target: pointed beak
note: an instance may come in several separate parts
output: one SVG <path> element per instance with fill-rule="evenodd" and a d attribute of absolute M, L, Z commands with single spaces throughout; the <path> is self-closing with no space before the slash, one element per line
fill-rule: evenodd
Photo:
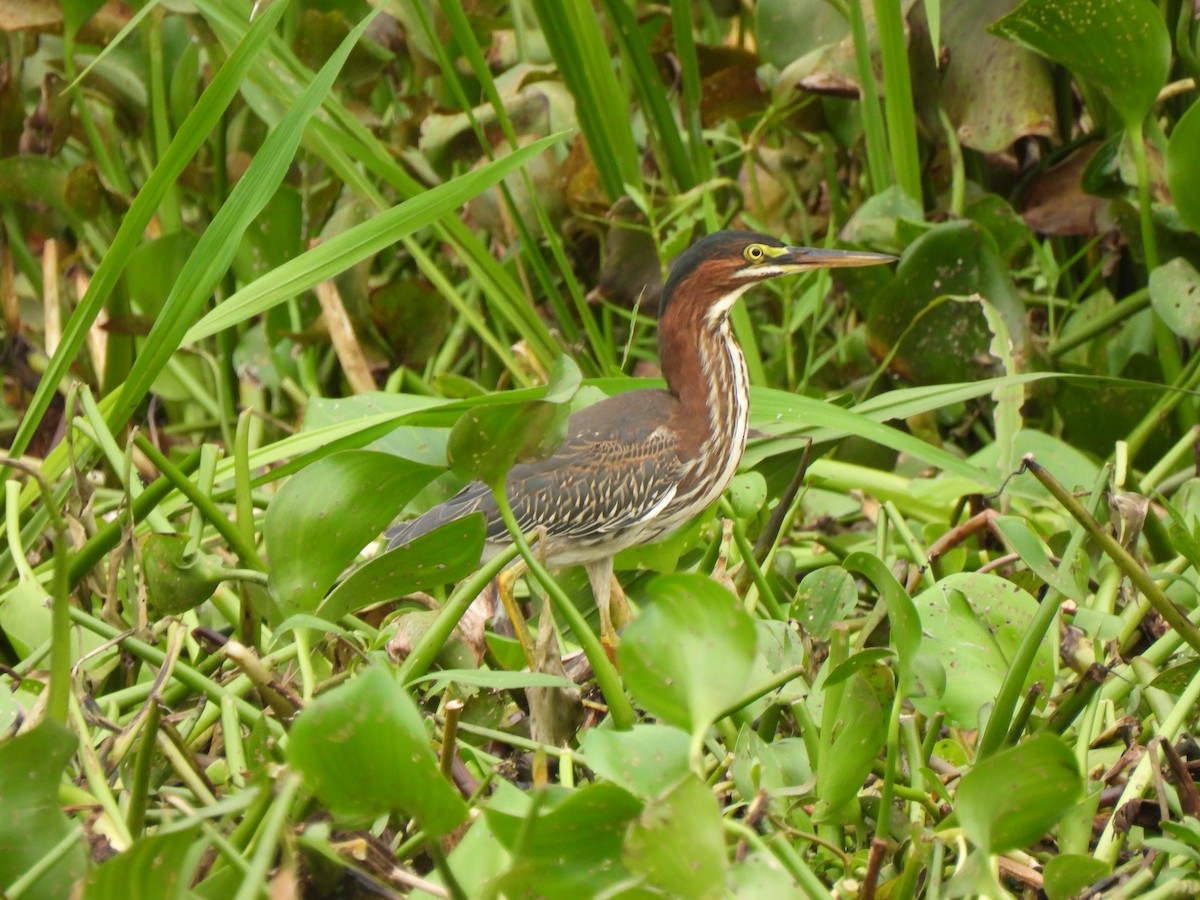
<path fill-rule="evenodd" d="M 789 247 L 773 261 L 778 265 L 796 271 L 806 271 L 823 268 L 857 267 L 877 265 L 897 261 L 895 256 L 865 251 L 809 248 L 805 247 Z"/>

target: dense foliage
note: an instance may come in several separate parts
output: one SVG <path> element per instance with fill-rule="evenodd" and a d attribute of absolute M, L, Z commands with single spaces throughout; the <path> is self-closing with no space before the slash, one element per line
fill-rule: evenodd
<path fill-rule="evenodd" d="M 1194 781 L 1199 600 L 1200 47 L 1193 3 L 1182 0 L 496 0 L 321 0 L 128 2 L 15 0 L 0 7 L 0 445 L 5 448 L 0 594 L 0 890 L 7 898 L 378 896 L 713 897 L 1194 896 L 1200 893 L 1200 794 Z M 751 372 L 753 437 L 738 479 L 717 507 L 668 541 L 621 554 L 617 572 L 636 611 L 612 660 L 596 639 L 596 609 L 582 572 L 547 573 L 533 554 L 514 636 L 489 620 L 490 582 L 516 551 L 479 567 L 482 524 L 466 518 L 385 554 L 373 542 L 399 513 L 424 511 L 474 476 L 496 483 L 517 457 L 551 441 L 567 412 L 655 376 L 655 303 L 668 262 L 699 235 L 734 225 L 817 246 L 838 244 L 897 254 L 898 265 L 776 280 L 751 292 L 732 315 Z"/>

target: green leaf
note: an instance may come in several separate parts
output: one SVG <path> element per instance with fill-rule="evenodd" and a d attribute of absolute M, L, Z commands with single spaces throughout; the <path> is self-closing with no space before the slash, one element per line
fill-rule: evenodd
<path fill-rule="evenodd" d="M 581 377 L 577 365 L 567 357 L 561 356 L 551 376 L 545 397 L 539 400 L 498 406 L 477 407 L 464 413 L 451 431 L 447 446 L 448 460 L 453 471 L 466 480 L 479 480 L 493 487 L 500 485 L 515 461 L 535 461 L 549 456 L 563 440 L 570 411 L 569 401 L 578 387 Z"/>
<path fill-rule="evenodd" d="M 856 552 L 847 556 L 843 564 L 846 570 L 864 575 L 871 581 L 885 602 L 891 627 L 890 643 L 895 649 L 899 658 L 900 670 L 903 674 L 912 663 L 921 646 L 921 623 L 913 602 L 887 566 L 877 557 L 865 552 Z"/>
<path fill-rule="evenodd" d="M 624 631 L 619 651 L 620 668 L 635 699 L 651 714 L 694 735 L 708 727 L 719 712 L 742 695 L 752 668 L 756 646 L 756 635 L 752 619 L 727 590 L 702 574 L 661 575 L 646 586 L 651 603 Z"/>
<path fill-rule="evenodd" d="M 514 855 L 513 864 L 500 883 L 506 896 L 525 896 L 531 885 L 536 884 L 538 896 L 563 899 L 602 894 L 602 888 L 627 879 L 628 875 L 621 863 L 622 840 L 632 819 L 642 810 L 642 804 L 626 791 L 612 784 L 596 783 L 574 791 L 548 790 L 537 798 L 545 808 L 536 810 L 522 809 L 518 815 L 505 808 L 499 793 L 486 810 L 487 821 L 499 842 Z"/>
<path fill-rule="evenodd" d="M 445 182 L 336 235 L 266 273 L 231 296 L 192 326 L 182 338 L 183 343 L 192 343 L 252 318 L 342 272 L 457 209 L 562 138 L 560 133 L 535 142 L 474 171 Z"/>
<path fill-rule="evenodd" d="M 829 640 L 833 624 L 848 615 L 855 607 L 858 597 L 853 577 L 841 566 L 826 566 L 806 574 L 801 581 L 789 612 L 789 617 L 797 620 L 807 632 L 822 641 Z"/>
<path fill-rule="evenodd" d="M 175 900 L 182 897 L 201 858 L 193 853 L 190 866 L 186 865 L 193 844 L 199 836 L 200 827 L 196 825 L 181 830 L 151 835 L 139 839 L 129 848 L 106 861 L 90 874 L 84 886 L 85 900 Z"/>
<path fill-rule="evenodd" d="M 643 876 L 646 882 L 669 896 L 695 898 L 720 898 L 725 896 L 724 879 L 727 863 L 719 806 L 711 790 L 695 774 L 690 774 L 672 790 L 649 804 L 629 831 L 623 857 L 630 870 Z"/>
<path fill-rule="evenodd" d="M 1196 148 L 1200 146 L 1200 102 L 1194 102 L 1177 122 L 1170 136 L 1165 155 L 1165 171 L 1169 189 L 1179 215 L 1193 232 L 1200 234 L 1200 168 L 1195 165 Z"/>
<path fill-rule="evenodd" d="M 593 772 L 644 799 L 660 794 L 688 773 L 689 738 L 686 733 L 669 726 L 638 724 L 628 731 L 621 732 L 598 728 L 587 729 L 580 738 L 580 748 Z"/>
<path fill-rule="evenodd" d="M 894 680 L 890 669 L 879 665 L 870 665 L 852 674 L 845 682 L 835 720 L 828 753 L 823 753 L 818 762 L 816 793 L 821 803 L 816 816 L 837 818 L 840 810 L 855 797 L 863 785 L 887 738 L 888 718 L 894 694 Z"/>
<path fill-rule="evenodd" d="M 980 712 L 994 701 L 1023 634 L 1032 620 L 1037 604 L 1033 597 L 1010 582 L 995 575 L 964 572 L 948 576 L 913 599 L 921 620 L 923 632 L 921 655 L 939 661 L 946 669 L 946 688 L 943 698 L 912 697 L 913 706 L 928 715 L 944 711 L 948 723 L 965 728 L 978 728 Z M 1044 642 L 1024 680 L 1026 688 L 1035 680 L 1049 685 L 1053 679 L 1053 646 Z"/>
<path fill-rule="evenodd" d="M 451 522 L 414 540 L 408 544 L 378 555 L 354 571 L 320 603 L 316 613 L 331 622 L 375 603 L 454 582 L 468 575 L 478 567 L 483 550 L 486 528 L 482 515 L 474 514 Z"/>
<path fill-rule="evenodd" d="M 1111 866 L 1105 861 L 1081 854 L 1060 854 L 1051 857 L 1046 863 L 1043 870 L 1044 888 L 1049 900 L 1068 900 L 1079 895 L 1089 886 L 1098 882 L 1110 874 Z"/>
<path fill-rule="evenodd" d="M 86 292 L 64 329 L 62 339 L 31 401 L 10 449 L 18 455 L 27 447 L 46 410 L 78 356 L 97 316 L 109 298 L 132 251 L 142 242 L 145 229 L 169 189 L 173 186 L 198 149 L 213 133 L 259 52 L 288 6 L 285 1 L 267 6 L 246 29 L 244 33 L 174 136 L 166 152 L 137 194 L 116 235 L 89 282 Z"/>
<path fill-rule="evenodd" d="M 1026 847 L 1043 837 L 1078 801 L 1083 792 L 1083 782 L 1073 753 L 1057 735 L 1041 734 L 1015 747 L 995 753 L 979 763 L 964 776 L 956 796 L 955 810 L 968 837 L 985 852 L 997 853 Z"/>
<path fill-rule="evenodd" d="M 1154 269 L 1149 275 L 1149 288 L 1152 307 L 1162 320 L 1175 335 L 1190 341 L 1200 338 L 1200 272 L 1185 258 L 1180 256 Z"/>
<path fill-rule="evenodd" d="M 220 558 L 200 552 L 189 552 L 191 540 L 187 535 L 150 533 L 141 544 L 142 571 L 146 581 L 147 601 L 154 615 L 176 615 L 196 607 L 211 597 L 220 583 L 227 578 Z"/>
<path fill-rule="evenodd" d="M 1007 326 L 1016 350 L 1026 342 L 1025 309 L 1006 262 L 1001 258 L 989 236 L 973 222 L 957 221 L 936 225 L 917 239 L 905 251 L 890 283 L 872 299 L 867 318 L 868 342 L 880 359 L 891 353 L 889 368 L 909 381 L 921 384 L 960 382 L 1001 374 L 1001 362 L 991 355 L 992 331 L 980 303 L 969 300 L 954 302 L 948 298 L 981 296 L 991 303 Z"/>
<path fill-rule="evenodd" d="M 864 650 L 853 654 L 844 660 L 827 675 L 823 684 L 827 688 L 840 684 L 862 670 L 880 663 L 884 660 L 896 655 L 896 651 L 886 647 L 878 647 Z"/>
<path fill-rule="evenodd" d="M 993 33 L 1024 45 L 1063 65 L 1076 75 L 1098 86 L 1116 109 L 1126 129 L 1140 123 L 1152 108 L 1167 78 L 1171 61 L 1170 39 L 1157 7 L 1146 0 L 1027 0 L 1019 8 L 990 26 Z"/>
<path fill-rule="evenodd" d="M 179 277 L 128 376 L 107 421 L 114 430 L 121 428 L 177 348 L 234 258 L 245 232 L 276 192 L 288 170 L 311 117 L 320 106 L 346 58 L 377 13 L 373 10 L 357 25 L 308 84 L 298 101 L 291 107 L 277 126 L 272 128 L 247 169 L 202 235 Z"/>
<path fill-rule="evenodd" d="M 1034 574 L 1046 584 L 1064 597 L 1071 599 L 1083 607 L 1085 599 L 1082 592 L 1072 580 L 1062 577 L 1052 562 L 1047 548 L 1025 519 L 1014 516 L 998 516 L 992 521 L 1007 542 Z"/>
<path fill-rule="evenodd" d="M 54 722 L 44 721 L 36 727 L 0 744 L 0 808 L 6 812 L 0 819 L 0 889 L 6 889 L 78 829 L 63 812 L 58 801 L 58 788 L 65 767 L 79 745 L 73 733 Z M 81 834 L 67 852 L 59 856 L 41 876 L 25 887 L 24 900 L 56 900 L 70 895 L 73 883 L 86 872 L 87 857 L 83 838 Z"/>
<path fill-rule="evenodd" d="M 307 788 L 337 815 L 359 820 L 397 811 L 411 815 L 430 836 L 440 837 L 464 822 L 468 808 L 458 793 L 441 774 L 418 708 L 388 670 L 373 667 L 317 698 L 299 716 L 291 729 L 287 749 L 288 762 L 302 777 Z"/>
<path fill-rule="evenodd" d="M 434 467 L 413 463 L 388 454 L 370 451 L 344 451 L 318 461 L 293 477 L 270 502 L 262 529 L 268 555 L 270 587 L 283 614 L 314 611 L 337 577 L 373 538 L 377 537 L 415 493 L 442 471 Z"/>

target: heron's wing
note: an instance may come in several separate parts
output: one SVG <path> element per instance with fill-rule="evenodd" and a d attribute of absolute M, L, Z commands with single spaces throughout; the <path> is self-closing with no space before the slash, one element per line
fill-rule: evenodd
<path fill-rule="evenodd" d="M 664 390 L 640 390 L 604 400 L 572 416 L 564 443 L 547 459 L 514 465 L 506 480 L 506 491 L 519 526 L 524 532 L 543 526 L 549 535 L 566 537 L 603 536 L 655 515 L 673 498 L 683 470 L 672 431 L 667 427 L 676 400 Z M 468 484 L 459 494 L 416 519 L 397 525 L 387 533 L 389 548 L 401 545 L 446 523 L 478 510 L 485 514 L 488 539 L 502 538 L 506 531 L 490 491 L 481 481 Z"/>

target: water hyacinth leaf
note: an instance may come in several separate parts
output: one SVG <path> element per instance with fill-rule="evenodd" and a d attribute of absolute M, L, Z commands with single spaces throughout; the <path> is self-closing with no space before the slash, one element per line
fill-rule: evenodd
<path fill-rule="evenodd" d="M 1082 606 L 1084 602 L 1083 593 L 1072 580 L 1062 577 L 1051 561 L 1049 552 L 1040 538 L 1024 518 L 1013 516 L 997 516 L 993 521 L 1005 540 L 1035 575 L 1063 596 L 1074 600 Z"/>
<path fill-rule="evenodd" d="M 923 634 L 920 657 L 933 657 L 946 668 L 945 694 L 939 699 L 914 697 L 912 701 L 919 711 L 931 715 L 939 711 L 944 712 L 948 723 L 966 728 L 978 728 L 980 711 L 994 700 L 1024 632 L 1029 626 L 1038 604 L 1033 597 L 1007 580 L 994 575 L 965 572 L 948 576 L 913 599 L 921 619 Z M 1044 642 L 1023 682 L 1027 687 L 1036 680 L 1049 685 L 1053 680 L 1052 646 Z"/>
<path fill-rule="evenodd" d="M 846 681 L 835 721 L 829 753 L 823 753 L 818 762 L 816 793 L 820 803 L 818 813 L 832 817 L 854 798 L 863 784 L 887 738 L 887 714 L 891 707 L 895 689 L 891 670 L 881 665 L 871 665 L 853 673 Z"/>
<path fill-rule="evenodd" d="M 308 789 L 337 815 L 357 821 L 400 810 L 416 819 L 422 829 L 435 838 L 447 833 L 465 821 L 468 812 L 462 797 L 441 774 L 418 708 L 392 675 L 382 668 L 369 668 L 348 682 L 333 689 L 314 700 L 295 721 L 288 740 L 287 760 L 300 775 Z"/>
<path fill-rule="evenodd" d="M 1183 256 L 1171 260 L 1153 270 L 1149 277 L 1149 288 L 1152 307 L 1165 324 L 1177 336 L 1190 341 L 1200 337 L 1200 272 Z"/>
<path fill-rule="evenodd" d="M 623 838 L 633 820 L 642 810 L 642 802 L 614 784 L 596 783 L 571 792 L 559 790 L 543 795 L 540 814 L 531 815 L 531 809 L 509 809 L 504 801 L 489 805 L 485 817 L 498 842 L 513 855 L 513 863 L 501 882 L 507 896 L 524 896 L 522 889 L 536 883 L 538 896 L 567 898 L 598 895 L 601 888 L 628 879 L 629 875 L 621 861 Z"/>
<path fill-rule="evenodd" d="M 191 880 L 192 872 L 201 859 L 193 855 L 191 868 L 184 865 L 200 832 L 200 825 L 194 825 L 180 830 L 150 835 L 137 840 L 129 849 L 107 860 L 92 872 L 85 883 L 84 894 L 89 900 L 173 900 L 185 896 L 184 891 Z"/>
<path fill-rule="evenodd" d="M 1028 846 L 1041 838 L 1078 802 L 1083 790 L 1083 782 L 1073 753 L 1057 735 L 1043 734 L 987 757 L 964 776 L 957 794 L 956 811 L 964 830 L 975 845 L 990 854 Z"/>
<path fill-rule="evenodd" d="M 562 355 L 553 371 L 544 397 L 534 401 L 470 409 L 464 413 L 451 431 L 447 446 L 448 461 L 454 473 L 467 480 L 479 480 L 493 486 L 500 484 L 514 463 L 521 461 L 535 461 L 550 455 L 563 440 L 570 411 L 569 403 L 580 383 L 581 375 L 575 363 Z"/>
<path fill-rule="evenodd" d="M 890 283 L 872 299 L 867 318 L 869 348 L 878 359 L 890 358 L 889 368 L 904 379 L 920 384 L 964 382 L 1001 374 L 1001 363 L 990 354 L 992 333 L 978 301 L 953 302 L 950 298 L 979 296 L 991 303 L 1007 325 L 1015 348 L 1024 347 L 1026 335 L 1024 306 L 1004 260 L 1000 256 L 991 238 L 973 222 L 948 222 L 930 228 L 906 249 Z"/>
<path fill-rule="evenodd" d="M 1110 874 L 1111 866 L 1104 861 L 1087 855 L 1065 853 L 1049 858 L 1044 867 L 1044 889 L 1049 900 L 1068 900 L 1081 894 L 1089 886 L 1095 884 Z"/>
<path fill-rule="evenodd" d="M 631 694 L 649 713 L 694 735 L 709 726 L 719 712 L 742 695 L 753 665 L 757 642 L 753 621 L 726 589 L 704 576 L 690 573 L 662 576 L 653 580 L 646 589 L 652 601 L 625 630 L 619 650 L 620 667 Z"/>
<path fill-rule="evenodd" d="M 187 535 L 150 533 L 141 543 L 141 555 L 146 585 L 148 603 L 154 615 L 176 615 L 196 607 L 211 597 L 220 583 L 226 579 L 226 573 L 219 557 L 188 549 L 192 541 Z"/>
<path fill-rule="evenodd" d="M 1170 136 L 1165 156 L 1166 178 L 1176 209 L 1186 225 L 1196 233 L 1200 233 L 1200 168 L 1195 165 L 1196 148 L 1200 146 L 1200 102 L 1194 102 L 1176 124 Z"/>
<path fill-rule="evenodd" d="M 1155 4 L 1134 0 L 1027 0 L 1021 6 L 991 26 L 993 33 L 1024 45 L 1063 65 L 1076 75 L 1098 86 L 1117 111 L 1126 128 L 1140 123 L 1152 107 L 1167 77 L 1171 61 L 1170 40 L 1164 23 Z"/>
<path fill-rule="evenodd" d="M 417 492 L 442 471 L 435 467 L 422 465 L 389 454 L 371 451 L 344 451 L 319 460 L 291 478 L 273 499 L 265 516 L 263 532 L 269 559 L 270 588 L 284 615 L 315 610 L 338 575 L 353 561 L 371 539 L 376 538 Z"/>
<path fill-rule="evenodd" d="M 987 153 L 1004 152 L 1019 139 L 1030 136 L 1052 138 L 1055 115 L 1052 74 L 1046 61 L 1027 49 L 1002 40 L 987 32 L 986 26 L 1014 8 L 1014 0 L 945 0 L 942 11 L 944 47 L 956 64 L 946 67 L 940 90 L 942 103 L 962 145 Z"/>
<path fill-rule="evenodd" d="M 580 748 L 593 772 L 642 798 L 657 796 L 679 781 L 688 771 L 689 738 L 686 733 L 670 726 L 639 724 L 624 732 L 595 728 L 584 731 L 580 739 Z"/>
<path fill-rule="evenodd" d="M 451 522 L 402 546 L 377 555 L 350 574 L 318 605 L 317 614 L 331 622 L 376 603 L 457 581 L 469 574 L 478 566 L 482 554 L 486 529 L 482 515 L 474 514 Z"/>
<path fill-rule="evenodd" d="M 9 886 L 45 857 L 76 828 L 62 811 L 58 798 L 59 783 L 65 766 L 75 752 L 78 743 L 75 735 L 51 721 L 44 721 L 35 728 L 0 744 L 0 805 L 7 813 L 0 817 L 0 885 Z M 74 882 L 86 872 L 87 859 L 81 834 L 68 851 L 51 863 L 41 875 L 29 884 L 22 896 L 31 900 L 53 900 L 69 896 Z"/>
<path fill-rule="evenodd" d="M 809 573 L 802 578 L 788 616 L 797 620 L 805 630 L 819 640 L 828 640 L 834 623 L 848 615 L 857 603 L 858 596 L 853 577 L 841 566 L 827 566 Z"/>
<path fill-rule="evenodd" d="M 896 650 L 902 671 L 906 670 L 918 653 L 921 643 L 921 622 L 911 599 L 887 566 L 877 557 L 865 552 L 856 552 L 848 555 L 843 564 L 848 571 L 862 574 L 870 580 L 886 604 L 891 628 L 890 642 Z"/>
<path fill-rule="evenodd" d="M 725 896 L 724 879 L 727 858 L 719 808 L 712 791 L 695 774 L 690 774 L 673 789 L 648 805 L 631 829 L 626 840 L 623 859 L 630 870 L 643 876 L 648 884 L 669 896 L 697 898 L 719 898 Z"/>

